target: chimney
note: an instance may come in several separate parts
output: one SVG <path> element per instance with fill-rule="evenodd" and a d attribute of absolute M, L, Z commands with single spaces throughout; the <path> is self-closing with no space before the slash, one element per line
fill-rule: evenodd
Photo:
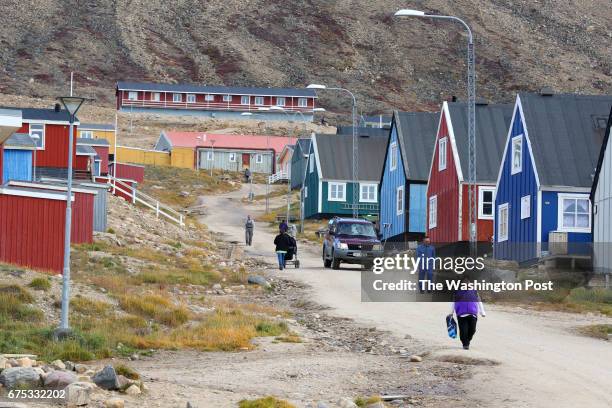
<path fill-rule="evenodd" d="M 552 96 L 554 95 L 554 91 L 551 87 L 547 86 L 544 86 L 540 91 L 540 95 L 543 96 Z"/>
<path fill-rule="evenodd" d="M 481 106 L 485 106 L 489 104 L 489 103 L 485 98 L 479 97 L 480 98 L 476 98 L 475 104 Z"/>
<path fill-rule="evenodd" d="M 54 107 L 54 111 L 56 112 L 60 112 L 61 111 L 61 107 L 60 103 L 56 103 Z"/>
<path fill-rule="evenodd" d="M 453 95 L 451 99 L 451 102 L 457 102 L 458 100 L 457 96 Z"/>

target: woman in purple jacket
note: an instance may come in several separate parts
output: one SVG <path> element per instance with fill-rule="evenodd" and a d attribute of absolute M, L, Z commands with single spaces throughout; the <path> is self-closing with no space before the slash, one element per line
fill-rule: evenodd
<path fill-rule="evenodd" d="M 451 312 L 449 316 L 456 314 L 458 323 L 460 339 L 465 350 L 469 349 L 470 343 L 476 331 L 477 319 L 479 313 L 484 318 L 486 315 L 482 302 L 476 290 L 457 290 L 454 295 Z M 462 282 L 467 283 L 467 279 L 462 279 Z"/>

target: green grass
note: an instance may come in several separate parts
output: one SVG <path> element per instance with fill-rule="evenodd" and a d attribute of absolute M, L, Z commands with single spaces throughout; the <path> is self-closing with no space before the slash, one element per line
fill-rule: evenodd
<path fill-rule="evenodd" d="M 277 399 L 277 398 L 272 396 L 268 396 L 263 398 L 252 400 L 241 400 L 238 404 L 238 408 L 295 408 L 295 406 L 284 400 Z"/>
<path fill-rule="evenodd" d="M 28 286 L 33 289 L 35 290 L 44 291 L 48 291 L 51 287 L 51 283 L 48 277 L 37 277 L 32 280 Z"/>
<path fill-rule="evenodd" d="M 380 397 L 378 396 L 371 396 L 369 397 L 359 397 L 355 398 L 354 403 L 359 407 L 366 407 L 371 404 L 377 403 L 382 401 Z"/>
<path fill-rule="evenodd" d="M 130 379 L 134 380 L 138 380 L 140 379 L 140 375 L 133 369 L 123 364 L 120 364 L 113 367 L 118 375 L 122 375 L 127 378 Z"/>
<path fill-rule="evenodd" d="M 608 340 L 610 334 L 612 334 L 612 324 L 597 324 L 595 325 L 591 325 L 580 327 L 579 330 L 581 333 L 587 336 L 601 339 Z"/>

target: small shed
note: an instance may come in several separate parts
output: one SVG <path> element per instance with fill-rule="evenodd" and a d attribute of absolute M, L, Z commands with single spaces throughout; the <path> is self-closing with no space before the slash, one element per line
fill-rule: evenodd
<path fill-rule="evenodd" d="M 94 176 L 98 176 L 107 175 L 109 170 L 109 151 L 110 147 L 109 143 L 106 139 L 100 138 L 79 138 L 77 141 L 77 149 L 79 149 L 79 146 L 89 146 L 95 151 L 96 155 L 94 159 L 92 171 Z"/>
<path fill-rule="evenodd" d="M 97 156 L 97 152 L 91 146 L 87 145 L 76 145 L 76 160 L 74 165 L 74 169 L 83 171 L 92 172 L 94 163 Z"/>
<path fill-rule="evenodd" d="M 110 164 L 109 173 L 118 179 L 134 181 L 138 183 L 143 183 L 145 176 L 145 167 L 141 165 L 131 164 L 118 162 Z"/>
<path fill-rule="evenodd" d="M 2 163 L 2 182 L 5 183 L 10 180 L 25 181 L 31 181 L 33 169 L 33 152 L 35 149 L 35 145 L 29 134 L 21 133 L 13 133 L 11 137 L 4 142 L 4 157 Z"/>

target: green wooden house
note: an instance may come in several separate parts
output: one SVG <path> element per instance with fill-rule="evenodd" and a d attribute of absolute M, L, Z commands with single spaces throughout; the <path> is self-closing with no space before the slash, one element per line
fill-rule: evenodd
<path fill-rule="evenodd" d="M 379 210 L 379 183 L 385 155 L 386 136 L 369 136 L 363 135 L 358 137 L 358 166 L 357 183 L 353 183 L 352 167 L 353 147 L 352 135 L 313 134 L 307 161 L 303 190 L 304 200 L 304 218 L 323 218 L 352 215 L 355 204 L 360 216 L 378 216 Z M 353 188 L 359 189 L 359 199 L 357 203 L 353 203 Z"/>

